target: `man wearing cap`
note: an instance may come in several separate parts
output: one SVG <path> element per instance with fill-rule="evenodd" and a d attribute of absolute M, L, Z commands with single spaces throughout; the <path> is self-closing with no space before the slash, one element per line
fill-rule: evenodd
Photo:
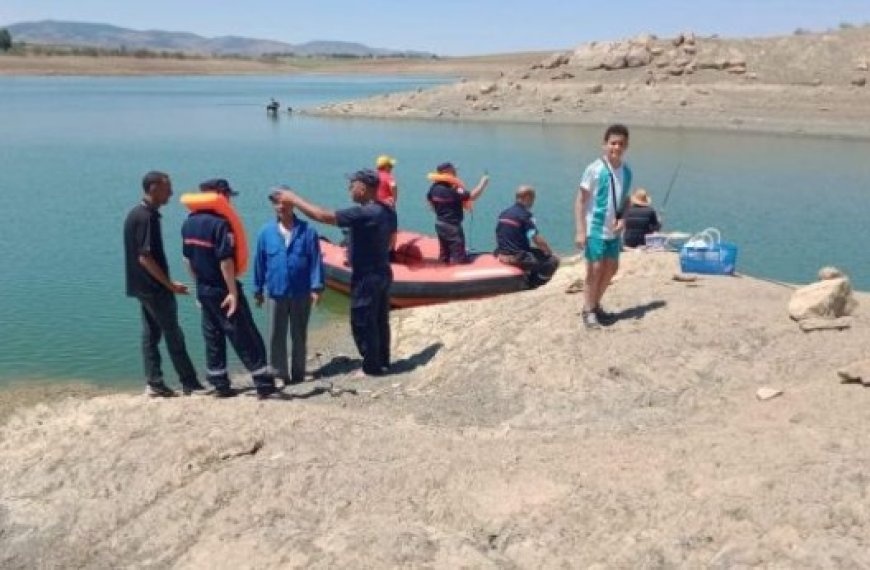
<path fill-rule="evenodd" d="M 140 303 L 143 330 L 142 337 L 142 352 L 147 385 L 147 394 L 156 397 L 171 397 L 177 394 L 164 383 L 158 346 L 161 336 L 165 337 L 167 347 L 174 367 L 179 376 L 184 395 L 190 395 L 203 389 L 187 351 L 184 336 L 178 322 L 176 294 L 188 294 L 188 286 L 170 279 L 168 266 L 163 243 L 159 208 L 166 204 L 172 195 L 172 186 L 168 174 L 157 171 L 150 171 L 142 179 L 143 196 L 141 202 L 130 211 L 125 221 L 124 232 L 126 283 L 126 295 L 137 299 Z"/>
<path fill-rule="evenodd" d="M 324 287 L 322 258 L 318 233 L 306 222 L 295 217 L 291 203 L 279 201 L 274 193 L 269 195 L 277 218 L 264 226 L 259 233 L 254 260 L 254 295 L 256 306 L 262 306 L 265 298 L 269 320 L 269 361 L 273 371 L 288 385 L 304 382 L 306 358 L 307 330 L 312 305 L 317 303 Z M 292 346 L 292 364 L 288 374 L 287 342 L 288 324 Z"/>
<path fill-rule="evenodd" d="M 316 221 L 350 229 L 349 259 L 351 270 L 351 328 L 355 343 L 363 359 L 362 372 L 367 375 L 381 375 L 388 371 L 390 360 L 389 288 L 392 282 L 392 272 L 389 261 L 389 253 L 395 242 L 397 227 L 396 211 L 375 200 L 379 181 L 377 173 L 371 170 L 361 170 L 349 176 L 349 191 L 356 206 L 336 211 L 329 210 L 309 203 L 285 187 L 274 194 L 277 200 L 288 203 Z"/>
<path fill-rule="evenodd" d="M 456 169 L 452 163 L 446 162 L 437 166 L 436 172 L 429 175 L 429 179 L 433 181 L 426 198 L 436 215 L 435 227 L 440 247 L 439 260 L 445 263 L 467 263 L 471 261 L 467 253 L 464 232 L 462 226 L 464 215 L 463 210 L 479 198 L 487 186 L 490 178 L 486 175 L 482 176 L 477 186 L 469 192 L 458 178 Z"/>
<path fill-rule="evenodd" d="M 237 394 L 230 384 L 226 361 L 226 338 L 230 340 L 239 358 L 251 374 L 259 398 L 266 398 L 277 391 L 267 362 L 264 342 L 255 325 L 248 303 L 236 278 L 235 254 L 235 241 L 229 221 L 212 210 L 199 210 L 190 214 L 182 226 L 183 254 L 197 285 L 197 295 L 202 311 L 202 329 L 206 347 L 207 379 L 214 385 L 217 397 L 231 397 Z M 237 194 L 225 179 L 211 179 L 200 184 L 200 191 L 217 193 L 228 200 Z"/>
<path fill-rule="evenodd" d="M 535 201 L 536 194 L 535 189 L 530 186 L 522 185 L 516 192 L 516 203 L 500 214 L 496 228 L 497 247 L 494 253 L 501 262 L 519 267 L 526 272 L 529 288 L 536 288 L 548 282 L 559 266 L 559 259 L 553 253 L 548 243 L 538 231 L 531 209 Z"/>
<path fill-rule="evenodd" d="M 389 206 L 394 209 L 396 208 L 398 193 L 398 186 L 392 173 L 393 169 L 396 164 L 396 159 L 387 155 L 382 155 L 377 158 L 376 163 L 377 172 L 379 179 L 379 183 L 376 194 L 376 200 Z"/>

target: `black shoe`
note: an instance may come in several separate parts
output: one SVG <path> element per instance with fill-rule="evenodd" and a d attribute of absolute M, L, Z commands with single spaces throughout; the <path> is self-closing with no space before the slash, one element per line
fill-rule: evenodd
<path fill-rule="evenodd" d="M 182 385 L 182 394 L 185 396 L 194 396 L 205 395 L 209 393 L 209 390 L 198 381 L 194 383 L 190 383 Z"/>
<path fill-rule="evenodd" d="M 264 400 L 268 399 L 274 395 L 279 394 L 280 390 L 275 386 L 267 386 L 263 387 L 256 387 L 256 396 L 258 400 Z"/>
<path fill-rule="evenodd" d="M 230 386 L 215 388 L 214 395 L 215 398 L 231 398 L 236 396 L 239 394 L 239 390 Z"/>
<path fill-rule="evenodd" d="M 150 397 L 160 397 L 165 398 L 177 396 L 177 393 L 162 382 L 158 383 L 148 383 L 146 387 L 146 395 Z"/>
<path fill-rule="evenodd" d="M 612 324 L 617 321 L 616 314 L 605 311 L 600 305 L 593 310 L 597 319 L 601 324 L 606 325 Z"/>

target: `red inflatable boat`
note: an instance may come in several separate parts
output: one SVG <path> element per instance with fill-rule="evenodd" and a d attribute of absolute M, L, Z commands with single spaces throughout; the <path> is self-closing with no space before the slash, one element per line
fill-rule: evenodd
<path fill-rule="evenodd" d="M 526 288 L 526 282 L 523 272 L 518 268 L 501 263 L 491 254 L 476 254 L 470 264 L 450 265 L 438 262 L 439 245 L 436 238 L 411 232 L 399 231 L 392 266 L 394 281 L 390 290 L 391 305 L 395 307 L 408 307 L 447 302 L 456 300 L 480 298 L 518 291 Z M 349 294 L 351 272 L 346 260 L 346 251 L 344 247 L 323 239 L 321 243 L 327 287 Z"/>

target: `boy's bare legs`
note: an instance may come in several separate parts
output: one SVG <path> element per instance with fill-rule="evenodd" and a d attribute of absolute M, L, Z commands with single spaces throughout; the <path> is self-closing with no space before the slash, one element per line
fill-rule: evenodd
<path fill-rule="evenodd" d="M 596 293 L 595 304 L 591 307 L 600 309 L 601 301 L 613 278 L 617 272 L 619 267 L 619 263 L 618 259 L 605 258 L 600 262 L 601 268 L 598 274 L 599 280 L 596 287 Z"/>
<path fill-rule="evenodd" d="M 583 311 L 586 312 L 592 311 L 597 305 L 598 300 L 599 278 L 602 272 L 602 261 L 591 262 L 587 260 L 586 265 L 586 283 L 584 289 L 584 302 Z"/>

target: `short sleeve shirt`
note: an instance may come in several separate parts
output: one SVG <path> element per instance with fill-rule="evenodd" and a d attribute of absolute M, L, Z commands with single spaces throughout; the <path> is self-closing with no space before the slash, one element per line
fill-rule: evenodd
<path fill-rule="evenodd" d="M 143 201 L 130 211 L 124 223 L 124 232 L 126 291 L 127 296 L 148 296 L 163 292 L 166 288 L 159 282 L 140 264 L 139 259 L 141 255 L 149 255 L 169 277 L 168 265 L 164 249 L 161 227 L 161 217 L 157 209 Z"/>
<path fill-rule="evenodd" d="M 190 214 L 182 226 L 183 254 L 190 264 L 197 278 L 197 294 L 207 296 L 225 294 L 227 290 L 220 267 L 220 262 L 233 256 L 235 251 L 235 241 L 228 221 L 215 213 L 208 211 L 199 211 Z"/>
<path fill-rule="evenodd" d="M 624 162 L 620 167 L 614 169 L 601 157 L 589 165 L 585 170 L 581 179 L 580 186 L 584 190 L 589 191 L 591 195 L 586 212 L 587 236 L 600 239 L 614 239 L 616 236 L 611 229 L 616 220 L 616 211 L 623 208 L 627 200 L 631 186 L 632 172 Z"/>
<path fill-rule="evenodd" d="M 397 230 L 397 218 L 394 210 L 378 202 L 370 203 L 341 210 L 336 212 L 336 222 L 339 227 L 348 228 L 350 232 L 349 258 L 352 271 L 354 275 L 360 275 L 368 273 L 386 273 L 390 272 L 389 253 L 392 237 Z"/>
<path fill-rule="evenodd" d="M 396 200 L 393 191 L 395 180 L 393 176 L 390 172 L 380 170 L 378 171 L 379 183 L 376 195 L 378 201 L 383 203 L 391 207 L 395 207 Z"/>
<path fill-rule="evenodd" d="M 531 250 L 530 240 L 537 232 L 536 224 L 532 213 L 521 204 L 517 203 L 502 212 L 499 216 L 496 228 L 497 253 L 512 254 Z"/>
<path fill-rule="evenodd" d="M 434 183 L 428 192 L 427 197 L 435 212 L 437 221 L 454 225 L 461 225 L 463 218 L 463 205 L 470 197 L 469 193 L 462 188 L 457 188 L 445 183 Z"/>

